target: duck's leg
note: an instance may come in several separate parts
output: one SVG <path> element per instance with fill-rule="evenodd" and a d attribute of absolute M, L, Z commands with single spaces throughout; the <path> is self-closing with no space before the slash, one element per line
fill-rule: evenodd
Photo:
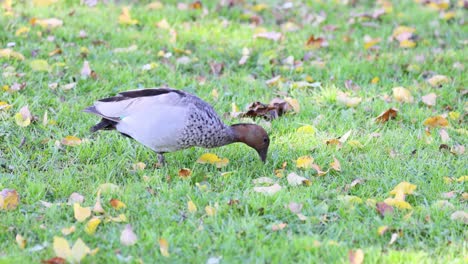
<path fill-rule="evenodd" d="M 166 164 L 165 161 L 164 155 L 163 154 L 165 153 L 157 153 L 158 157 L 158 162 L 160 166 L 164 166 Z"/>

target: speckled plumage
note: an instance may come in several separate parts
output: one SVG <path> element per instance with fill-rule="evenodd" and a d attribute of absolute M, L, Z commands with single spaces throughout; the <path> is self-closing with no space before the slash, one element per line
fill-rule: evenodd
<path fill-rule="evenodd" d="M 213 148 L 236 142 L 243 142 L 257 150 L 264 161 L 269 142 L 268 136 L 262 128 L 252 124 L 242 124 L 243 126 L 258 130 L 262 135 L 256 136 L 250 132 L 247 137 L 238 131 L 248 132 L 251 130 L 238 127 L 225 125 L 211 106 L 199 98 L 189 93 L 174 89 L 163 88 L 128 91 L 120 93 L 116 96 L 99 100 L 92 106 L 85 109 L 85 111 L 102 117 L 102 121 L 93 127 L 91 131 L 115 129 L 124 135 L 132 138 L 160 154 L 170 152 L 195 146 L 207 148 Z M 264 140 L 258 143 L 253 137 L 258 137 L 258 141 Z"/>

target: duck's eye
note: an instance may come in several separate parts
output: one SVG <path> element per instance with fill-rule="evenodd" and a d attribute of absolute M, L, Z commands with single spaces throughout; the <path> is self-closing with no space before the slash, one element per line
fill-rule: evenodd
<path fill-rule="evenodd" d="M 268 142 L 268 138 L 265 137 L 263 140 L 264 143 L 267 143 Z"/>

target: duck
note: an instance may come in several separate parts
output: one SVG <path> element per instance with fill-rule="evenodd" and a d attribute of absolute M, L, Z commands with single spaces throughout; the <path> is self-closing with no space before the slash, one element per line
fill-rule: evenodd
<path fill-rule="evenodd" d="M 133 139 L 157 153 L 159 165 L 165 165 L 164 154 L 192 147 L 213 148 L 219 147 L 234 143 L 243 143 L 252 148 L 257 152 L 262 162 L 265 163 L 270 142 L 270 138 L 264 128 L 256 124 L 242 123 L 227 125 L 222 121 L 212 106 L 195 95 L 178 89 L 162 87 L 158 88 L 149 88 L 120 92 L 115 96 L 97 100 L 83 111 L 101 117 L 101 121 L 89 129 L 92 133 L 102 130 L 115 130 L 124 136 Z"/>

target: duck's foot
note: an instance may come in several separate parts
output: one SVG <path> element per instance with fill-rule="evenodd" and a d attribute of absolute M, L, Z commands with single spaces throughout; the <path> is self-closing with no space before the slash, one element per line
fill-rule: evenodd
<path fill-rule="evenodd" d="M 157 153 L 158 159 L 158 163 L 156 163 L 154 167 L 159 168 L 160 168 L 166 165 L 165 159 L 163 154 L 161 153 Z"/>

